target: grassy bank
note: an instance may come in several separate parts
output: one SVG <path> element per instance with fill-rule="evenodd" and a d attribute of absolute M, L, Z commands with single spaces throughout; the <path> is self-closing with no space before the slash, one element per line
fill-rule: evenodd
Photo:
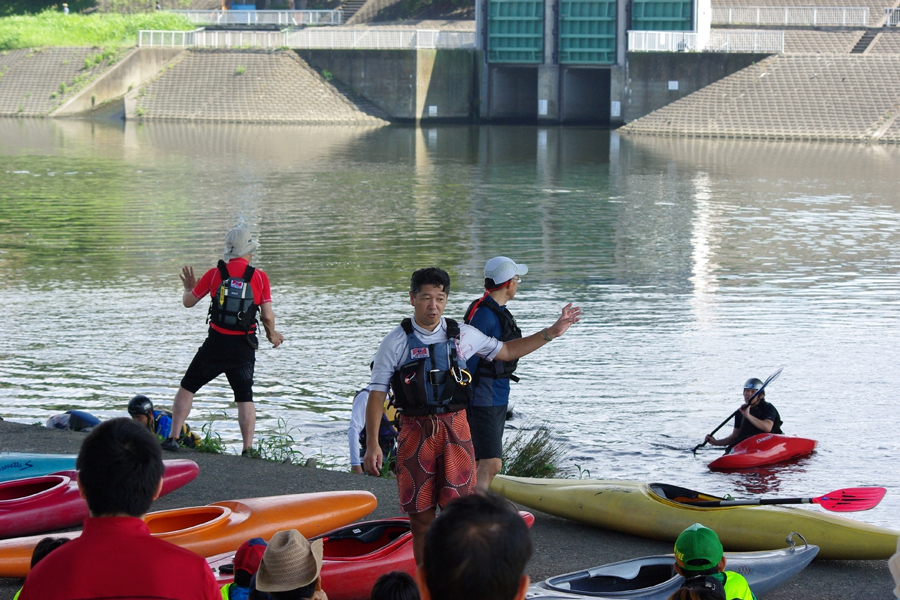
<path fill-rule="evenodd" d="M 36 15 L 15 16 L 0 18 L 0 50 L 45 47 L 87 47 L 130 46 L 136 45 L 138 32 L 142 30 L 190 30 L 196 28 L 186 18 L 165 12 L 158 12 L 128 15 L 111 13 L 86 15 L 71 14 L 65 15 L 57 11 L 46 11 Z"/>

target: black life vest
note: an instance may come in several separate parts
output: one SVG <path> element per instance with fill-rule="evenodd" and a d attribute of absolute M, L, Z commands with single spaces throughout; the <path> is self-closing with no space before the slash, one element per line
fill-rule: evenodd
<path fill-rule="evenodd" d="M 385 399 L 384 406 L 378 432 L 379 445 L 384 449 L 386 447 L 390 448 L 398 435 L 399 423 L 398 411 L 394 405 L 393 395 L 389 392 Z M 367 436 L 365 427 L 362 428 L 359 438 L 361 447 L 364 451 L 366 447 Z M 363 390 L 359 390 L 356 395 L 358 395 L 368 388 L 364 388 Z"/>
<path fill-rule="evenodd" d="M 501 327 L 500 341 L 505 342 L 522 338 L 522 333 L 511 313 L 504 307 L 500 307 L 495 301 L 489 302 L 483 302 L 488 295 L 487 292 L 484 296 L 472 302 L 466 310 L 464 322 L 469 325 L 477 308 L 487 308 L 497 316 Z M 510 361 L 488 361 L 484 359 L 479 359 L 474 375 L 477 384 L 478 379 L 485 377 L 497 379 L 508 378 L 515 382 L 519 382 L 519 378 L 513 375 L 519 359 L 514 359 Z"/>
<path fill-rule="evenodd" d="M 395 372 L 391 379 L 391 388 L 394 394 L 395 405 L 404 415 L 415 415 L 434 414 L 459 410 L 466 407 L 471 398 L 471 376 L 460 368 L 456 348 L 456 342 L 460 332 L 457 322 L 449 318 L 445 319 L 448 337 L 447 341 L 429 345 L 425 344 L 416 336 L 411 319 L 407 318 L 400 323 L 407 336 L 409 351 L 406 362 Z"/>
<path fill-rule="evenodd" d="M 222 279 L 221 283 L 211 302 L 207 321 L 227 330 L 248 333 L 253 333 L 257 325 L 256 317 L 259 306 L 255 301 L 250 283 L 255 271 L 254 267 L 248 265 L 242 277 L 233 277 L 229 275 L 226 264 L 223 260 L 219 260 L 217 266 Z"/>
<path fill-rule="evenodd" d="M 726 600 L 726 585 L 716 577 L 711 575 L 697 575 L 686 579 L 682 585 L 681 589 L 702 589 L 706 590 L 721 600 Z"/>

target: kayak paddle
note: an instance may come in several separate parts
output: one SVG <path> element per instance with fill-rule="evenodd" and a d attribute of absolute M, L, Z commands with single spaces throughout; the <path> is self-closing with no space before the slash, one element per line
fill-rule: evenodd
<path fill-rule="evenodd" d="M 791 504 L 817 504 L 830 511 L 837 512 L 847 512 L 867 510 L 877 506 L 887 492 L 886 488 L 880 487 L 861 487 L 859 488 L 848 488 L 837 490 L 823 496 L 810 498 L 761 499 L 749 500 L 693 501 L 684 503 L 691 506 L 710 507 L 722 507 L 760 505 Z"/>
<path fill-rule="evenodd" d="M 750 398 L 745 405 L 749 405 L 752 400 L 764 390 L 766 386 L 780 375 L 784 367 L 782 366 L 769 376 L 763 384 Z M 711 432 L 708 436 L 712 436 L 717 432 L 737 415 L 740 409 L 738 409 L 727 417 L 724 421 Z M 708 443 L 705 439 L 701 444 L 699 444 L 692 449 L 692 453 L 696 454 L 697 450 Z"/>

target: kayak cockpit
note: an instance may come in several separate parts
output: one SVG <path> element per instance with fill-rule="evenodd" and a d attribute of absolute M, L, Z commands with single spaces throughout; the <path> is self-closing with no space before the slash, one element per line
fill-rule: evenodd
<path fill-rule="evenodd" d="M 675 578 L 681 578 L 674 572 L 674 560 L 670 555 L 625 561 L 592 569 L 551 578 L 545 581 L 546 586 L 551 589 L 589 596 L 615 597 L 618 592 L 624 597 L 632 597 L 635 590 L 650 591 L 659 586 L 669 586 Z"/>
<path fill-rule="evenodd" d="M 651 483 L 648 486 L 651 493 L 663 499 L 680 504 L 689 505 L 700 502 L 717 501 L 725 500 L 725 498 L 715 496 L 668 484 L 656 483 Z"/>
<path fill-rule="evenodd" d="M 387 546 L 405 534 L 409 534 L 411 530 L 409 520 L 379 521 L 352 525 L 321 536 L 324 542 L 323 551 L 324 559 L 344 559 L 365 556 Z"/>

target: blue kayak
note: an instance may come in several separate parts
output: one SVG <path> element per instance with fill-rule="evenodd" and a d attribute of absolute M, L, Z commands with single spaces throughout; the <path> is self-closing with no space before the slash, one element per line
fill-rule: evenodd
<path fill-rule="evenodd" d="M 62 471 L 75 469 L 76 455 L 50 454 L 26 453 L 0 453 L 0 482 L 46 475 Z"/>

